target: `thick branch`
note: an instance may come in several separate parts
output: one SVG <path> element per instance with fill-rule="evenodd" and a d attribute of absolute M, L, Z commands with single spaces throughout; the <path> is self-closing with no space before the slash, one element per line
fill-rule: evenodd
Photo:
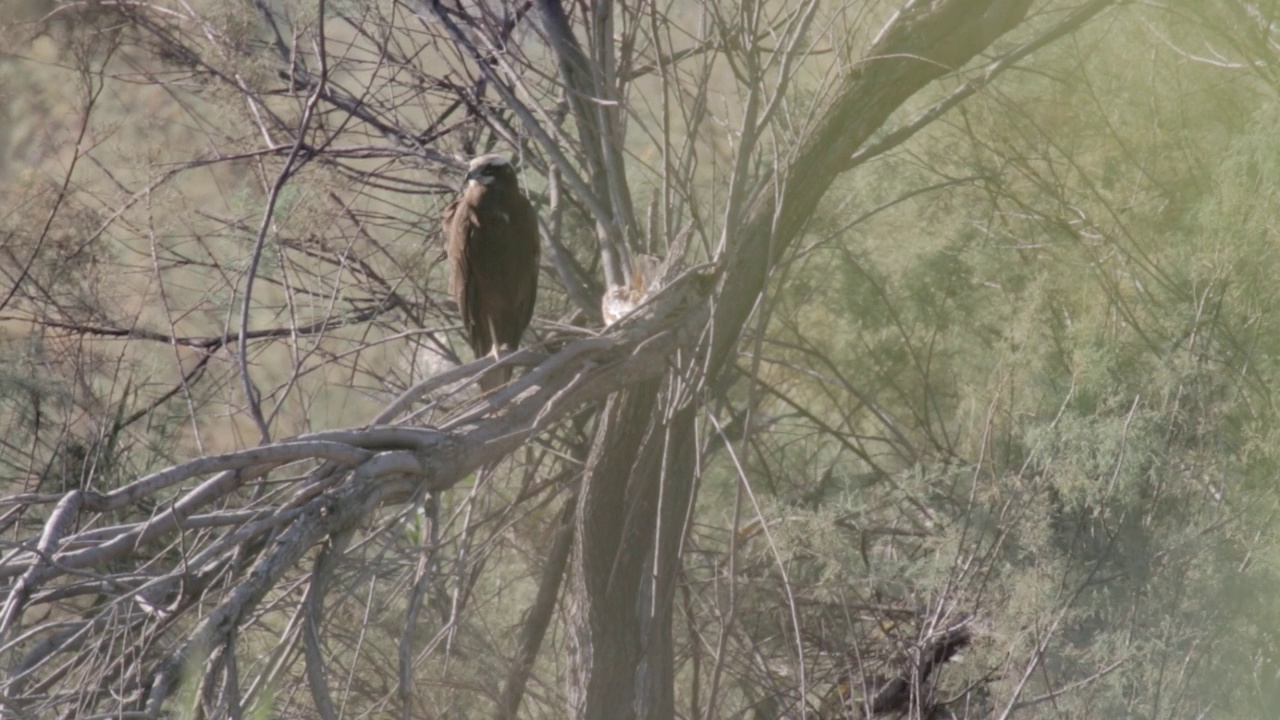
<path fill-rule="evenodd" d="M 192 592 L 202 592 L 208 578 L 225 569 L 227 554 L 283 529 L 253 571 L 161 671 L 151 689 L 152 707 L 162 706 L 180 675 L 182 663 L 192 649 L 217 648 L 309 548 L 360 521 L 380 503 L 405 501 L 418 492 L 448 489 L 479 467 L 498 460 L 562 418 L 625 387 L 662 374 L 674 354 L 693 345 L 705 328 L 707 279 L 691 273 L 616 325 L 608 336 L 577 340 L 504 390 L 496 405 L 501 414 L 488 413 L 488 401 L 442 429 L 384 426 L 317 433 L 278 444 L 201 459 L 163 470 L 107 495 L 78 491 L 65 495 L 45 524 L 39 539 L 26 542 L 0 562 L 0 577 L 22 577 L 8 586 L 8 602 L 3 617 L 15 631 L 29 602 L 38 590 L 56 578 L 112 565 L 185 528 L 185 519 L 221 506 L 245 483 L 275 468 L 302 460 L 327 460 L 300 482 L 291 483 L 283 504 L 182 558 L 179 564 L 147 579 L 123 599 L 150 613 L 166 614 L 177 609 Z M 145 523 L 71 531 L 89 514 L 135 505 L 201 475 L 209 478 L 182 494 Z M 50 659 L 48 655 L 23 664 L 30 669 Z M 43 497 L 26 497 L 25 502 L 48 501 Z M 73 645 L 48 649 L 54 654 Z"/>

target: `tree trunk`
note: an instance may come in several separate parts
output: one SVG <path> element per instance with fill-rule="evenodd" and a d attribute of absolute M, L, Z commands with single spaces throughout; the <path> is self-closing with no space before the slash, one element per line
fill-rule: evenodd
<path fill-rule="evenodd" d="M 689 509 L 696 493 L 695 470 L 694 400 L 664 398 L 674 385 L 653 379 L 609 398 L 584 475 L 573 559 L 571 661 L 568 692 L 570 716 L 576 720 L 667 720 L 674 716 L 671 617 L 675 577 Z M 1023 18 L 1029 0 L 941 0 L 932 4 L 912 3 L 875 41 L 866 61 L 848 75 L 834 103 L 785 168 L 776 170 L 775 191 L 760 192 L 740 228 L 727 234 L 731 243 L 712 309 L 710 356 L 706 363 L 687 363 L 686 368 L 705 372 L 701 385 L 710 388 L 731 357 L 774 265 L 805 226 L 835 179 L 852 166 L 850 158 L 896 110 L 929 82 L 962 65 Z"/>
<path fill-rule="evenodd" d="M 578 529 L 575 541 L 571 617 L 573 622 L 571 668 L 568 693 L 572 717 L 580 719 L 625 718 L 669 718 L 673 716 L 672 600 L 679 553 L 695 485 L 691 457 L 673 455 L 675 437 L 693 434 L 694 405 L 690 403 L 665 422 L 660 381 L 654 380 L 615 395 L 607 402 L 590 456 L 579 503 Z"/>

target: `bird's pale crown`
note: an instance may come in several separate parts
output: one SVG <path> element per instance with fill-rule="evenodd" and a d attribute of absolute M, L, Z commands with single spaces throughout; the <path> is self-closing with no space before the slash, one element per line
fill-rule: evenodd
<path fill-rule="evenodd" d="M 511 165 L 509 159 L 505 156 L 498 154 L 488 154 L 474 157 L 469 163 L 468 170 L 472 172 L 490 165 L 499 166 Z"/>
<path fill-rule="evenodd" d="M 492 174 L 485 171 L 489 168 L 509 167 L 511 163 L 507 157 L 499 154 L 486 154 L 475 158 L 471 160 L 468 167 L 467 180 L 485 185 L 491 184 L 494 178 Z"/>

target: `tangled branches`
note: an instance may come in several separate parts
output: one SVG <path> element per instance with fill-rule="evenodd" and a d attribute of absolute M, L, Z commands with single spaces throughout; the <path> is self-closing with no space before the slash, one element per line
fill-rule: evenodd
<path fill-rule="evenodd" d="M 150 474 L 109 493 L 77 489 L 62 495 L 28 495 L 5 498 L 7 524 L 41 529 L 6 551 L 0 569 L 7 598 L 0 619 L 9 673 L 2 687 L 6 709 L 28 713 L 43 709 L 81 717 L 102 710 L 158 713 L 184 677 L 197 679 L 203 698 L 219 707 L 240 706 L 253 695 L 243 696 L 236 678 L 237 637 L 260 621 L 267 598 L 301 589 L 308 597 L 290 621 L 291 633 L 319 625 L 312 613 L 322 606 L 324 551 L 308 573 L 302 561 L 316 547 L 337 548 L 381 507 L 450 488 L 479 468 L 495 462 L 566 415 L 626 385 L 664 372 L 677 349 L 690 347 L 705 326 L 707 276 L 689 272 L 604 336 L 571 339 L 553 356 L 528 351 L 503 361 L 537 364 L 529 373 L 494 396 L 462 404 L 437 428 L 418 427 L 400 417 L 433 391 L 480 373 L 493 361 L 482 359 L 421 383 L 397 400 L 366 427 L 310 434 L 260 447 L 196 459 Z M 276 662 L 263 671 L 255 688 L 270 687 L 282 666 Z M 327 692 L 312 685 L 319 706 Z"/>

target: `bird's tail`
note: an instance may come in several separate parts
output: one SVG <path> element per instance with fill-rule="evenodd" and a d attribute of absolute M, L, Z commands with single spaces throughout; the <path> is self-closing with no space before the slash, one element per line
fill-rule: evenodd
<path fill-rule="evenodd" d="M 486 395 L 504 386 L 511 380 L 512 368 L 508 366 L 496 368 L 487 371 L 481 375 L 478 381 L 481 393 Z"/>
<path fill-rule="evenodd" d="M 486 395 L 504 386 L 512 379 L 512 369 L 509 365 L 489 370 L 482 374 L 478 381 L 481 393 Z M 496 361 L 511 353 L 515 349 L 504 344 L 495 347 L 491 354 Z"/>

